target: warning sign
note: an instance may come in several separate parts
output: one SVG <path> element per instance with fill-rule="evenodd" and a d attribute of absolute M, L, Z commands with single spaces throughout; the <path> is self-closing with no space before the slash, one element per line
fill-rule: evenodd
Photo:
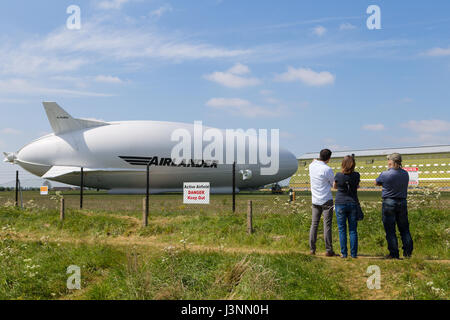
<path fill-rule="evenodd" d="M 40 195 L 48 195 L 48 186 L 41 186 L 40 189 Z"/>
<path fill-rule="evenodd" d="M 403 167 L 404 170 L 408 172 L 409 176 L 409 185 L 418 185 L 419 183 L 419 169 L 416 167 Z"/>
<path fill-rule="evenodd" d="M 190 182 L 188 183 L 184 183 L 184 204 L 210 204 L 210 182 Z"/>

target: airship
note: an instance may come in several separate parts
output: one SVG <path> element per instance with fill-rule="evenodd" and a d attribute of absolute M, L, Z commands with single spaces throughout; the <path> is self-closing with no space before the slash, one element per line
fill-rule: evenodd
<path fill-rule="evenodd" d="M 155 121 L 120 121 L 108 122 L 74 118 L 55 102 L 42 102 L 53 132 L 29 143 L 16 152 L 4 152 L 6 162 L 17 164 L 27 171 L 44 179 L 80 187 L 82 172 L 84 187 L 106 190 L 110 193 L 123 194 L 145 193 L 147 186 L 147 170 L 149 170 L 149 188 L 151 193 L 182 192 L 184 182 L 209 182 L 211 193 L 231 193 L 233 184 L 232 172 L 235 173 L 235 191 L 254 189 L 289 178 L 297 171 L 298 165 L 296 157 L 287 149 L 279 148 L 279 168 L 275 174 L 261 174 L 261 164 L 235 163 L 235 171 L 232 164 L 205 159 L 193 159 L 189 161 L 175 161 L 171 155 L 175 143 L 171 137 L 173 131 L 182 128 L 192 133 L 195 125 L 186 123 Z"/>

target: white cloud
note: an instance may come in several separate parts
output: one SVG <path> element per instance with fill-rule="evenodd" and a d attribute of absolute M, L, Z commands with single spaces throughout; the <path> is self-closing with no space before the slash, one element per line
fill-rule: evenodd
<path fill-rule="evenodd" d="M 95 83 L 118 84 L 122 84 L 126 82 L 116 76 L 107 75 L 87 76 L 76 76 L 56 75 L 58 76 L 53 76 L 48 79 L 58 84 L 65 83 L 69 83 L 73 86 L 76 86 L 80 88 L 86 88 L 93 85 Z"/>
<path fill-rule="evenodd" d="M 231 48 L 219 46 L 196 39 L 189 34 L 178 32 L 161 32 L 155 27 L 138 27 L 132 24 L 119 25 L 108 20 L 113 18 L 103 16 L 97 20 L 87 20 L 82 24 L 82 29 L 75 32 L 62 27 L 44 36 L 31 36 L 27 39 L 16 43 L 13 41 L 0 43 L 0 74 L 36 76 L 47 74 L 68 73 L 99 62 L 117 64 L 118 61 L 124 63 L 145 64 L 148 59 L 172 61 L 178 63 L 186 60 L 207 59 L 247 59 L 251 57 L 253 61 L 279 61 L 294 58 L 298 59 L 339 54 L 354 54 L 359 56 L 363 53 L 369 56 L 380 54 L 386 55 L 386 48 L 404 46 L 405 42 L 394 40 L 373 41 L 369 42 L 331 43 L 317 43 L 310 45 L 291 45 L 283 43 L 270 43 L 250 48 L 240 47 Z"/>
<path fill-rule="evenodd" d="M 260 94 L 263 95 L 267 96 L 268 95 L 272 94 L 272 91 L 271 90 L 263 89 L 264 90 L 260 90 Z"/>
<path fill-rule="evenodd" d="M 303 19 L 295 22 L 291 22 L 274 25 L 270 25 L 260 28 L 264 30 L 269 29 L 273 29 L 286 28 L 297 27 L 301 25 L 314 24 L 327 22 L 339 20 L 339 21 L 346 20 L 359 20 L 362 18 L 359 16 L 341 16 L 337 17 L 328 17 L 316 19 L 306 20 Z"/>
<path fill-rule="evenodd" d="M 100 2 L 99 2 L 97 6 L 101 9 L 107 10 L 116 9 L 121 9 L 122 6 L 127 3 L 133 0 L 104 0 Z"/>
<path fill-rule="evenodd" d="M 443 144 L 448 145 L 450 140 L 450 136 L 449 135 L 441 136 L 433 134 L 419 134 L 418 137 L 415 138 L 416 141 L 419 141 L 424 144 L 432 145 L 436 145 Z"/>
<path fill-rule="evenodd" d="M 264 99 L 267 103 L 272 104 L 278 104 L 281 102 L 277 99 L 272 97 L 267 97 Z"/>
<path fill-rule="evenodd" d="M 186 35 L 178 33 L 174 34 L 160 33 L 155 30 L 144 29 L 132 26 L 119 27 L 115 24 L 105 24 L 103 19 L 84 23 L 82 29 L 75 32 L 62 27 L 46 35 L 29 37 L 17 42 L 11 41 L 0 43 L 0 92 L 8 94 L 8 100 L 2 99 L 0 103 L 11 103 L 16 102 L 24 96 L 40 96 L 59 95 L 77 97 L 85 96 L 106 97 L 112 95 L 84 90 L 94 82 L 113 83 L 122 83 L 122 79 L 109 75 L 101 75 L 97 77 L 72 75 L 74 71 L 82 72 L 81 68 L 97 63 L 107 64 L 112 62 L 116 67 L 121 61 L 125 66 L 131 63 L 145 65 L 148 60 L 167 60 L 177 63 L 185 60 L 227 58 L 234 58 L 248 55 L 250 50 L 231 50 L 192 40 L 186 40 Z M 72 88 L 64 88 L 64 82 L 70 82 Z M 243 72 L 242 67 L 237 67 L 235 72 Z M 83 90 L 72 90 L 74 86 Z"/>
<path fill-rule="evenodd" d="M 418 133 L 428 134 L 433 133 L 441 133 L 445 132 L 450 131 L 450 123 L 449 121 L 434 119 L 436 120 L 412 120 L 406 123 L 403 123 L 401 126 L 408 129 Z"/>
<path fill-rule="evenodd" d="M 231 88 L 240 88 L 244 87 L 253 86 L 260 84 L 260 80 L 256 78 L 244 78 L 230 73 L 222 72 L 215 72 L 213 73 L 205 76 L 206 79 L 220 84 Z"/>
<path fill-rule="evenodd" d="M 224 72 L 214 72 L 210 74 L 204 76 L 205 79 L 215 82 L 227 87 L 234 88 L 240 88 L 259 85 L 261 82 L 258 78 L 250 77 L 242 77 L 241 75 L 249 73 L 250 69 L 246 66 L 241 64 L 237 64 L 228 70 Z"/>
<path fill-rule="evenodd" d="M 397 138 L 398 141 L 404 143 L 419 143 L 423 145 L 435 145 L 444 144 L 448 145 L 450 140 L 450 121 L 448 121 L 437 119 L 431 120 L 413 120 L 400 124 L 400 126 L 411 131 L 411 133 L 402 136 Z"/>
<path fill-rule="evenodd" d="M 346 151 L 350 149 L 350 147 L 345 145 L 333 144 L 329 144 L 331 145 L 327 145 L 326 148 L 330 149 L 332 152 L 335 151 Z"/>
<path fill-rule="evenodd" d="M 327 31 L 328 30 L 324 27 L 322 26 L 318 26 L 313 29 L 313 34 L 314 34 L 320 37 L 324 35 Z"/>
<path fill-rule="evenodd" d="M 395 139 L 398 143 L 407 144 L 433 145 L 448 145 L 450 140 L 450 135 L 448 134 L 441 135 L 435 134 L 422 133 L 422 134 L 402 136 L 403 137 L 389 137 L 389 140 Z"/>
<path fill-rule="evenodd" d="M 5 128 L 1 130 L 0 129 L 0 133 L 10 135 L 17 135 L 22 133 L 22 131 L 16 129 L 10 128 Z"/>
<path fill-rule="evenodd" d="M 240 63 L 238 63 L 233 66 L 233 67 L 228 70 L 228 72 L 237 75 L 241 75 L 250 73 L 250 71 L 249 67 Z"/>
<path fill-rule="evenodd" d="M 74 76 L 62 75 L 56 75 L 58 76 L 53 76 L 48 79 L 59 84 L 64 83 L 70 83 L 70 85 L 75 86 L 79 88 L 85 88 L 89 86 L 90 84 L 90 79 L 87 77 Z"/>
<path fill-rule="evenodd" d="M 34 49 L 28 47 L 30 43 L 25 42 L 21 44 L 16 48 L 0 48 L 0 74 L 29 75 L 52 73 L 62 73 L 76 70 L 88 63 L 88 60 L 84 58 L 70 56 L 60 57 L 56 54 L 51 52 L 43 52 L 43 50 L 36 45 Z"/>
<path fill-rule="evenodd" d="M 336 143 L 335 139 L 331 138 L 326 138 L 328 139 L 324 139 L 325 147 L 326 148 L 330 149 L 332 152 L 337 151 L 345 151 L 351 149 L 349 146 L 343 145 Z"/>
<path fill-rule="evenodd" d="M 441 56 L 450 56 L 450 47 L 448 48 L 443 48 L 438 47 L 430 49 L 426 53 L 425 51 L 425 55 L 436 57 Z"/>
<path fill-rule="evenodd" d="M 224 110 L 234 115 L 249 117 L 256 117 L 261 116 L 268 117 L 279 116 L 280 112 L 272 108 L 267 108 L 255 105 L 250 102 L 250 101 L 238 98 L 213 98 L 206 102 L 206 106 L 220 110 Z"/>
<path fill-rule="evenodd" d="M 99 75 L 93 79 L 97 82 L 103 83 L 120 84 L 124 82 L 118 77 L 105 75 L 104 75 Z"/>
<path fill-rule="evenodd" d="M 369 131 L 381 131 L 385 130 L 385 126 L 382 124 L 367 124 L 362 126 L 363 129 Z"/>
<path fill-rule="evenodd" d="M 224 107 L 230 107 L 228 106 L 235 107 L 246 107 L 252 104 L 248 101 L 243 99 L 237 98 L 211 98 L 206 104 L 207 106 L 219 108 Z"/>
<path fill-rule="evenodd" d="M 0 98 L 0 104 L 21 104 L 30 103 L 30 101 L 28 100 L 23 99 L 7 98 Z"/>
<path fill-rule="evenodd" d="M 355 26 L 350 23 L 342 23 L 339 28 L 341 30 L 351 30 L 356 29 L 356 26 Z"/>
<path fill-rule="evenodd" d="M 302 68 L 296 69 L 292 67 L 288 67 L 288 71 L 279 75 L 275 76 L 275 81 L 283 82 L 287 82 L 300 81 L 306 85 L 315 86 L 322 86 L 326 85 L 333 84 L 335 80 L 335 75 L 334 75 L 327 71 L 317 72 L 311 69 L 307 68 Z"/>
<path fill-rule="evenodd" d="M 154 10 L 150 13 L 150 17 L 151 16 L 159 18 L 166 13 L 173 11 L 173 9 L 171 5 L 165 5 L 158 8 L 159 9 Z"/>
<path fill-rule="evenodd" d="M 42 37 L 31 37 L 16 43 L 10 42 L 4 42 L 0 44 L 0 74 L 31 77 L 43 75 L 65 73 L 78 70 L 85 66 L 99 62 L 106 63 L 111 62 L 117 64 L 117 60 L 136 63 L 141 62 L 137 59 L 163 59 L 178 62 L 185 60 L 204 59 L 233 58 L 250 55 L 251 50 L 228 49 L 193 40 L 186 40 L 186 35 L 178 33 L 174 34 L 160 33 L 155 30 L 146 30 L 136 27 L 117 27 L 113 24 L 104 24 L 97 22 L 84 22 L 82 29 L 75 32 L 62 27 Z"/>
<path fill-rule="evenodd" d="M 141 58 L 168 59 L 179 61 L 183 60 L 202 59 L 227 58 L 240 56 L 248 54 L 249 50 L 231 50 L 214 46 L 196 41 L 189 42 L 185 40 L 186 35 L 179 35 L 161 34 L 155 31 L 148 31 L 137 28 L 116 28 L 112 26 L 101 25 L 96 23 L 85 23 L 82 29 L 76 32 L 64 29 L 52 33 L 43 40 L 35 44 L 35 47 L 51 52 L 54 51 L 61 53 L 72 54 L 93 54 L 99 58 L 103 58 L 127 60 Z"/>
<path fill-rule="evenodd" d="M 255 47 L 250 48 L 250 55 L 253 62 L 276 62 L 290 60 L 300 61 L 303 59 L 316 59 L 320 57 L 334 57 L 344 55 L 357 58 L 363 56 L 368 59 L 371 58 L 385 58 L 393 56 L 400 57 L 401 48 L 411 45 L 411 40 L 391 40 L 359 41 L 352 40 L 348 41 L 327 40 L 314 42 L 309 44 L 303 43 L 284 43 L 280 42 L 263 44 Z"/>
<path fill-rule="evenodd" d="M 43 86 L 34 82 L 32 82 L 26 79 L 10 79 L 6 80 L 0 80 L 0 91 L 9 94 L 17 94 L 23 96 L 52 96 L 56 95 L 58 96 L 81 97 L 107 97 L 114 96 L 111 94 L 100 93 L 88 91 L 83 91 L 61 88 Z"/>

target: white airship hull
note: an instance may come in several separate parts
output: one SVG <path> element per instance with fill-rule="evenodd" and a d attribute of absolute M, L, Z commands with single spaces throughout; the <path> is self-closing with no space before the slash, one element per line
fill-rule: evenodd
<path fill-rule="evenodd" d="M 232 165 L 205 160 L 193 160 L 177 165 L 171 158 L 171 151 L 176 142 L 171 141 L 171 135 L 174 130 L 182 128 L 193 133 L 193 125 L 181 123 L 152 121 L 129 121 L 104 123 L 75 119 L 55 104 L 44 105 L 55 133 L 41 138 L 32 142 L 15 153 L 13 162 L 18 164 L 28 171 L 43 178 L 72 185 L 79 186 L 81 181 L 80 172 L 82 167 L 84 171 L 84 185 L 91 188 L 106 189 L 113 193 L 143 193 L 146 188 L 146 165 L 150 160 L 150 188 L 152 193 L 181 191 L 184 182 L 196 182 L 203 181 L 211 183 L 211 192 L 228 193 L 232 191 Z M 259 164 L 236 164 L 236 189 L 252 189 L 290 177 L 297 169 L 297 159 L 288 151 L 281 148 L 279 170 L 276 175 L 261 175 Z M 242 179 L 242 170 L 249 170 L 253 173 L 251 179 Z"/>

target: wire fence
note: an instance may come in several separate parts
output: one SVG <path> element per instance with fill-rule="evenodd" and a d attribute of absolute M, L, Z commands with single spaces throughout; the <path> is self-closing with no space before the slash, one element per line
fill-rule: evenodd
<path fill-rule="evenodd" d="M 231 194 L 211 194 L 209 204 L 183 204 L 183 194 L 179 193 L 167 194 L 149 195 L 149 220 L 154 215 L 162 216 L 185 215 L 189 216 L 208 215 L 239 215 L 248 213 L 250 200 L 254 214 L 270 214 L 286 212 L 288 206 L 291 202 L 287 193 L 270 196 L 260 193 L 242 193 L 236 194 L 233 212 L 233 198 Z M 101 212 L 133 216 L 140 219 L 143 215 L 145 208 L 145 195 L 125 195 L 109 194 L 103 191 L 98 192 L 90 190 L 83 193 L 83 211 Z M 64 191 L 57 194 L 53 191 L 44 197 L 37 191 L 24 191 L 21 199 L 24 209 L 40 209 L 56 211 L 60 209 L 60 198 L 64 199 L 65 210 L 80 210 L 80 191 Z M 15 191 L 0 192 L 0 206 L 13 206 L 15 202 Z M 302 203 L 308 206 L 307 201 L 311 198 L 307 195 L 302 196 L 298 195 L 295 203 Z"/>
<path fill-rule="evenodd" d="M 20 192 L 20 187 L 16 193 L 14 187 L 9 191 L 0 192 L 0 205 L 15 205 L 27 208 L 38 208 L 54 210 L 66 209 L 73 210 L 79 209 L 123 214 L 139 218 L 143 217 L 146 226 L 145 217 L 149 215 L 170 215 L 179 214 L 196 216 L 204 214 L 250 214 L 248 218 L 251 226 L 251 214 L 272 214 L 293 213 L 310 214 L 311 196 L 308 190 L 309 184 L 309 175 L 306 180 L 293 179 L 291 183 L 292 191 L 264 189 L 266 191 L 242 192 L 234 194 L 211 194 L 208 204 L 185 204 L 183 193 L 171 193 L 156 195 L 149 194 L 147 210 L 145 195 L 109 194 L 105 191 L 95 191 L 87 188 L 82 194 L 79 190 L 50 191 L 49 195 L 43 196 L 36 192 Z M 419 180 L 419 187 L 411 185 L 410 194 L 414 194 L 416 189 L 415 199 L 424 198 L 416 203 L 423 205 L 431 200 L 443 190 L 447 190 L 447 185 L 424 184 L 423 180 Z M 441 158 L 432 162 L 412 162 L 407 166 L 420 170 L 427 168 L 443 167 L 450 166 L 450 159 L 446 163 Z M 230 182 L 234 181 L 237 187 L 242 176 L 235 171 L 230 171 Z M 383 170 L 387 168 L 373 161 L 370 170 Z M 374 196 L 365 196 L 368 200 L 380 201 L 380 194 L 368 192 Z M 333 170 L 339 170 L 338 160 L 334 159 L 329 163 Z M 363 179 L 363 188 L 359 191 L 370 190 L 380 190 L 380 188 L 366 186 Z M 308 166 L 306 162 L 297 172 L 307 171 Z M 359 164 L 358 170 L 366 169 L 364 164 Z M 19 187 L 24 185 L 21 177 L 18 182 Z M 305 177 L 306 173 L 302 173 L 300 177 Z M 63 196 L 64 204 L 60 202 Z M 274 194 L 268 198 L 267 194 Z M 301 174 L 297 173 L 297 177 Z"/>
<path fill-rule="evenodd" d="M 230 184 L 235 187 L 230 188 L 237 192 L 229 194 L 211 194 L 208 203 L 204 204 L 197 203 L 193 204 L 184 203 L 186 199 L 182 193 L 169 193 L 158 195 L 151 194 L 152 189 L 148 188 L 148 195 L 142 194 L 109 194 L 105 191 L 88 189 L 84 188 L 82 178 L 86 173 L 80 175 L 80 185 L 77 189 L 63 188 L 48 188 L 50 192 L 46 195 L 41 195 L 38 188 L 33 188 L 34 192 L 22 192 L 23 181 L 19 172 L 17 174 L 18 180 L 9 182 L 9 187 L 0 190 L 0 205 L 15 205 L 30 208 L 56 209 L 61 208 L 60 199 L 64 198 L 64 209 L 80 209 L 113 212 L 120 212 L 137 216 L 146 215 L 157 212 L 159 214 L 172 214 L 176 212 L 181 212 L 185 214 L 214 213 L 225 214 L 238 212 L 242 213 L 252 209 L 254 203 L 256 207 L 266 210 L 267 208 L 276 209 L 272 200 L 262 196 L 272 191 L 261 192 L 257 191 L 252 193 L 246 192 L 238 194 L 239 181 L 244 178 L 234 167 L 230 172 Z M 289 201 L 288 194 L 278 195 Z M 45 180 L 36 179 L 41 185 L 45 185 Z M 210 186 L 214 186 L 214 182 L 207 182 Z M 150 174 L 147 184 L 152 180 Z M 249 208 L 249 201 L 253 202 Z"/>
<path fill-rule="evenodd" d="M 287 193 L 272 195 L 260 192 L 248 193 L 244 192 L 236 195 L 234 212 L 232 207 L 233 197 L 229 194 L 211 194 L 209 204 L 184 204 L 182 193 L 150 195 L 148 215 L 145 217 L 145 195 L 120 195 L 88 190 L 84 192 L 83 210 L 80 209 L 80 193 L 76 191 L 67 191 L 57 194 L 53 191 L 47 196 L 42 196 L 36 191 L 25 191 L 20 199 L 23 204 L 23 212 L 26 212 L 26 217 L 31 217 L 33 213 L 59 216 L 62 221 L 79 217 L 90 216 L 104 224 L 103 216 L 120 218 L 123 223 L 134 223 L 151 233 L 158 232 L 169 232 L 174 227 L 172 221 L 180 221 L 184 224 L 195 226 L 198 219 L 224 226 L 222 232 L 236 233 L 236 225 L 246 229 L 249 235 L 263 228 L 270 231 L 278 226 L 270 224 L 275 220 L 282 225 L 289 224 L 293 221 L 300 222 L 306 231 L 311 220 L 311 196 L 309 192 L 303 191 L 297 191 L 292 197 Z M 449 209 L 450 199 L 448 192 L 443 198 L 438 190 L 429 188 L 411 190 L 408 199 L 408 207 L 412 209 L 435 208 L 441 210 Z M 381 194 L 372 191 L 368 192 L 361 191 L 359 194 L 363 211 L 368 209 L 381 212 Z M 15 192 L 0 192 L 0 207 L 14 207 Z M 235 222 L 230 226 L 230 220 Z M 20 202 L 17 207 L 21 207 Z"/>

